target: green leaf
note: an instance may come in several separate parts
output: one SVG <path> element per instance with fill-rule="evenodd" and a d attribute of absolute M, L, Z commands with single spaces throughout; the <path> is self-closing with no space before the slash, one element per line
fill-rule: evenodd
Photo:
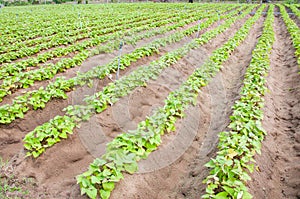
<path fill-rule="evenodd" d="M 228 197 L 228 193 L 226 192 L 222 192 L 218 193 L 215 197 L 215 199 L 228 199 L 227 195 Z"/>
<path fill-rule="evenodd" d="M 101 189 L 100 191 L 100 195 L 102 199 L 109 199 L 111 193 L 112 192 Z"/>
<path fill-rule="evenodd" d="M 253 197 L 251 194 L 246 191 L 244 191 L 242 199 L 252 199 Z"/>
<path fill-rule="evenodd" d="M 66 132 L 63 132 L 59 134 L 59 137 L 66 139 L 67 139 L 67 135 Z"/>
<path fill-rule="evenodd" d="M 92 199 L 96 199 L 97 195 L 97 189 L 93 186 L 91 186 L 87 189 L 85 189 L 86 194 Z"/>
<path fill-rule="evenodd" d="M 96 176 L 92 176 L 91 179 L 92 184 L 94 184 L 98 183 L 99 184 L 101 182 L 100 179 L 99 180 Z"/>
<path fill-rule="evenodd" d="M 210 168 L 214 168 L 215 166 L 215 162 L 214 164 L 213 160 L 211 160 L 203 166 Z"/>
<path fill-rule="evenodd" d="M 34 158 L 36 158 L 41 154 L 39 152 L 35 151 L 33 151 L 32 154 Z"/>
<path fill-rule="evenodd" d="M 226 186 L 222 186 L 223 189 L 233 197 L 234 197 L 234 194 L 235 192 L 233 188 Z"/>
<path fill-rule="evenodd" d="M 103 175 L 104 177 L 112 175 L 111 174 L 111 173 L 109 169 L 104 169 L 103 171 Z"/>
<path fill-rule="evenodd" d="M 85 178 L 81 178 L 80 184 L 81 183 L 83 187 L 89 187 L 91 185 L 89 180 Z"/>
<path fill-rule="evenodd" d="M 114 188 L 115 187 L 114 182 L 106 182 L 102 184 L 104 190 L 109 191 L 111 192 Z"/>
<path fill-rule="evenodd" d="M 135 173 L 138 169 L 137 163 L 135 162 L 134 162 L 130 164 L 125 164 L 124 167 L 127 172 L 131 174 Z"/>

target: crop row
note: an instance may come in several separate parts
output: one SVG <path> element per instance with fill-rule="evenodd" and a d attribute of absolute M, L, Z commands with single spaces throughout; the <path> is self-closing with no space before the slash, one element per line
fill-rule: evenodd
<path fill-rule="evenodd" d="M 65 29 L 60 29 L 59 33 L 58 35 L 57 33 L 55 38 L 57 38 L 64 35 L 69 37 L 73 35 L 73 36 L 80 33 L 82 35 L 88 35 L 92 36 L 96 33 L 92 34 L 91 31 L 100 30 L 104 28 L 113 27 L 118 26 L 125 23 L 129 24 L 130 23 L 129 19 L 138 20 L 142 21 L 143 20 L 148 19 L 159 16 L 164 19 L 166 15 L 170 15 L 170 13 L 165 13 L 156 11 L 155 14 L 149 12 L 141 14 L 135 12 L 129 15 L 123 16 L 124 17 L 119 17 L 117 21 L 113 19 L 117 16 L 106 17 L 108 16 L 106 16 L 101 18 L 97 20 L 93 19 L 90 15 L 87 19 L 78 19 L 78 23 L 74 24 L 74 28 L 69 27 L 65 27 Z M 43 38 L 37 38 L 38 42 L 36 43 L 45 42 L 44 38 L 47 41 L 51 38 L 52 44 L 56 39 L 52 38 L 52 37 L 45 37 L 47 38 L 41 37 Z M 82 26 L 85 29 L 78 29 L 79 25 L 79 21 L 83 21 Z M 25 46 L 23 43 L 23 46 L 28 47 L 28 44 L 31 44 L 31 42 L 37 42 L 34 40 L 32 40 L 28 42 L 27 41 Z M 200 10 L 205 9 L 210 7 L 212 6 L 206 5 L 202 7 L 201 6 Z M 58 26 L 49 26 L 56 30 Z M 172 16 L 178 15 L 177 13 L 173 13 Z M 49 48 L 48 44 L 42 48 L 42 49 L 46 47 Z M 14 47 L 19 45 L 9 45 Z M 7 60 L 9 56 L 5 56 Z M 113 24 L 112 21 L 116 21 Z M 88 27 L 85 26 L 88 25 Z M 22 55 L 18 56 L 19 57 Z"/>
<path fill-rule="evenodd" d="M 43 125 L 38 127 L 27 135 L 24 140 L 25 142 L 25 147 L 30 150 L 32 155 L 37 156 L 46 149 L 49 145 L 46 144 L 42 147 L 42 140 L 46 140 L 52 136 L 51 133 L 44 133 L 51 126 L 57 130 L 54 131 L 63 132 L 64 130 L 56 125 L 54 125 L 58 122 L 62 123 L 66 122 L 71 121 L 75 125 L 70 125 L 70 122 L 66 125 L 69 130 L 74 128 L 76 123 L 79 123 L 80 121 L 89 119 L 89 118 L 94 110 L 98 113 L 106 109 L 109 104 L 112 104 L 121 97 L 125 95 L 132 90 L 138 86 L 142 86 L 145 84 L 145 80 L 150 79 L 152 75 L 154 77 L 158 75 L 157 72 L 163 70 L 156 67 L 161 67 L 163 68 L 169 66 L 171 61 L 172 62 L 177 59 L 181 58 L 181 55 L 188 53 L 183 49 L 192 44 L 189 44 L 173 52 L 168 53 L 160 58 L 159 60 L 151 63 L 150 66 L 146 67 L 140 68 L 127 77 L 121 79 L 104 87 L 102 92 L 97 93 L 94 95 L 86 98 L 87 106 L 83 105 L 84 106 L 70 106 L 66 108 L 67 112 L 66 116 L 58 116 Z M 226 23 L 211 31 L 206 32 L 200 39 L 200 45 L 208 42 L 218 34 L 226 30 L 237 18 L 229 19 Z M 149 71 L 147 74 L 148 76 L 145 75 L 145 68 Z M 59 142 L 60 140 L 58 136 L 55 142 Z M 241 18 L 247 14 L 245 14 L 238 17 Z M 176 51 L 177 55 L 173 53 Z M 51 139 L 52 142 L 55 141 Z M 51 142 L 51 147 L 53 144 Z"/>
<path fill-rule="evenodd" d="M 300 21 L 300 10 L 295 6 L 297 5 L 291 4 L 286 4 L 285 6 L 289 7 L 292 11 L 298 18 Z"/>
<path fill-rule="evenodd" d="M 136 15 L 131 15 L 125 18 L 125 20 L 117 21 L 112 20 L 108 23 L 103 24 L 103 22 L 98 25 L 91 30 L 85 30 L 86 34 L 83 34 L 84 32 L 78 35 L 75 35 L 76 40 L 72 37 L 67 37 L 66 40 L 61 39 L 51 40 L 51 42 L 46 42 L 36 46 L 30 47 L 25 46 L 25 47 L 18 50 L 19 51 L 8 52 L 0 55 L 0 63 L 7 63 L 22 57 L 34 55 L 42 50 L 48 49 L 57 46 L 64 44 L 66 45 L 77 41 L 78 40 L 93 38 L 96 38 L 105 34 L 112 33 L 116 31 L 125 30 L 132 27 L 138 26 L 141 24 L 146 24 L 150 21 L 159 21 L 163 19 L 168 19 L 168 17 L 173 17 L 177 15 L 173 13 L 169 14 L 165 17 L 161 17 L 160 13 L 155 14 L 149 14 L 145 16 L 140 17 L 134 16 Z M 59 48 L 58 50 L 65 49 L 63 48 Z"/>
<path fill-rule="evenodd" d="M 3 36 L 8 36 L 12 34 L 19 35 L 19 36 L 29 34 L 32 32 L 41 32 L 41 28 L 48 28 L 52 26 L 57 26 L 60 30 L 60 27 L 65 26 L 72 26 L 76 21 L 77 17 L 76 16 L 80 10 L 74 10 L 69 6 L 65 6 L 64 12 L 60 9 L 54 10 L 50 8 L 52 6 L 48 6 L 46 11 L 44 5 L 40 7 L 26 7 L 22 9 L 24 11 L 20 11 L 17 9 L 3 9 L 3 13 L 7 19 L 5 20 L 0 20 L 5 26 L 1 26 L 0 29 L 3 33 Z M 108 14 L 108 18 L 112 17 L 108 13 L 95 13 L 88 13 L 92 20 L 96 20 L 105 16 L 105 14 Z M 83 16 L 84 16 L 86 12 L 85 9 L 81 9 Z"/>
<path fill-rule="evenodd" d="M 10 26 L 8 28 L 13 29 L 9 31 L 4 29 L 4 33 L 8 34 L 6 39 L 5 36 L 2 37 L 0 42 L 4 42 L 0 48 L 0 52 L 1 54 L 6 53 L 12 51 L 16 51 L 22 48 L 35 45 L 44 43 L 45 42 L 51 42 L 49 41 L 54 40 L 59 36 L 63 37 L 72 36 L 78 35 L 79 33 L 83 33 L 92 27 L 97 25 L 102 22 L 107 22 L 107 21 L 103 19 L 97 18 L 93 16 L 90 16 L 88 23 L 87 23 L 86 19 L 84 19 L 83 28 L 85 29 L 79 29 L 79 25 L 81 25 L 77 23 L 82 20 L 74 18 L 74 21 L 72 25 L 66 25 L 62 20 L 58 22 L 63 24 L 50 24 L 52 23 L 47 24 L 47 28 L 50 29 L 55 29 L 57 34 L 53 34 L 49 36 L 41 36 L 36 38 L 30 39 L 31 37 L 36 36 L 36 32 L 28 32 L 25 36 L 29 37 L 27 40 L 23 41 L 19 41 L 18 43 L 14 43 L 14 45 L 11 45 L 13 40 L 17 40 L 18 38 L 11 35 L 12 30 L 14 33 L 15 29 Z M 35 24 L 30 23 L 28 24 L 23 24 L 29 28 L 32 28 Z M 49 22 L 53 22 L 58 21 L 58 19 L 54 19 L 50 17 Z M 19 26 L 18 29 L 20 31 L 24 31 L 24 29 L 23 28 Z M 120 18 L 120 22 L 121 21 L 125 18 Z M 43 30 L 41 26 L 40 28 L 42 29 Z M 108 19 L 109 21 L 109 16 Z M 38 30 L 41 31 L 40 29 Z"/>
<path fill-rule="evenodd" d="M 96 20 L 102 18 L 114 19 L 112 17 L 122 18 L 122 15 L 130 13 L 142 14 L 147 13 L 153 13 L 153 11 L 160 12 L 165 12 L 171 10 L 178 9 L 182 9 L 184 5 L 178 5 L 170 4 L 166 7 L 167 6 L 158 5 L 154 6 L 149 4 L 141 6 L 136 4 L 126 5 L 125 4 L 121 5 L 66 5 L 60 8 L 56 6 L 25 7 L 15 8 L 11 9 L 11 8 L 2 9 L 1 14 L 8 18 L 0 18 L 0 22 L 4 25 L 0 27 L 1 32 L 3 32 L 3 35 L 8 35 L 12 33 L 22 34 L 23 35 L 28 34 L 28 30 L 35 31 L 41 31 L 40 29 L 49 27 L 54 26 L 69 26 L 74 24 L 78 18 L 78 14 L 80 14 L 80 17 L 91 17 L 91 19 Z M 203 5 L 199 6 L 188 6 L 188 10 L 196 10 L 202 7 Z M 207 6 L 207 4 L 203 6 Z"/>
<path fill-rule="evenodd" d="M 164 107 L 160 108 L 152 115 L 138 124 L 138 128 L 128 133 L 123 133 L 119 135 L 111 142 L 107 144 L 106 153 L 100 159 L 96 158 L 87 171 L 77 177 L 77 181 L 80 186 L 82 194 L 86 194 L 91 198 L 96 198 L 98 194 L 104 199 L 109 198 L 111 191 L 114 189 L 115 183 L 123 179 L 123 171 L 132 174 L 137 171 L 138 167 L 137 162 L 142 159 L 146 159 L 150 153 L 154 151 L 162 143 L 161 136 L 175 130 L 175 122 L 180 118 L 184 117 L 184 112 L 189 106 L 194 105 L 201 88 L 208 84 L 211 79 L 219 72 L 222 67 L 222 63 L 228 59 L 235 48 L 243 42 L 252 26 L 260 16 L 265 6 L 261 6 L 257 11 L 253 18 L 248 19 L 242 27 L 221 47 L 213 52 L 209 59 L 201 67 L 197 68 L 191 76 L 176 90 L 170 93 L 165 102 Z M 177 53 L 197 48 L 203 41 L 202 37 L 191 42 L 181 49 L 177 49 Z"/>
<path fill-rule="evenodd" d="M 103 52 L 98 49 L 108 49 L 115 50 L 113 49 L 110 41 L 105 47 L 102 45 L 96 50 L 86 48 L 94 46 L 115 37 L 119 37 L 123 33 L 116 32 L 111 35 L 106 35 L 90 40 L 85 41 L 79 44 L 65 48 L 59 49 L 53 52 L 62 54 L 66 54 L 70 51 L 76 51 L 78 52 L 74 57 L 70 58 L 65 58 L 54 64 L 49 64 L 40 68 L 39 69 L 21 73 L 17 73 L 13 76 L 9 76 L 5 78 L 0 86 L 0 101 L 5 95 L 10 95 L 12 90 L 15 90 L 19 88 L 27 88 L 33 85 L 35 81 L 40 81 L 53 78 L 58 72 L 62 72 L 69 68 L 75 67 L 81 64 L 85 60 L 89 57 Z M 29 59 L 31 65 L 41 60 L 53 57 L 52 52 L 43 54 L 47 57 L 45 58 L 41 55 L 40 57 L 36 58 Z M 180 26 L 173 26 L 165 27 L 163 31 L 156 31 L 157 34 L 168 31 L 172 27 L 174 30 Z M 124 34 L 132 34 L 141 30 L 142 29 L 137 28 L 133 28 Z M 193 17 L 183 21 L 186 23 L 190 23 L 192 20 L 196 21 L 198 17 L 199 16 Z M 14 71 L 16 68 L 12 67 L 6 67 L 10 70 Z M 147 32 L 142 35 L 145 36 L 154 36 L 147 33 Z M 21 67 L 26 67 L 26 65 L 18 65 Z M 131 42 L 127 39 L 127 43 Z M 203 16 L 209 16 L 208 14 Z M 157 27 L 160 23 L 159 21 Z"/>
<path fill-rule="evenodd" d="M 229 131 L 219 133 L 219 140 L 217 156 L 209 161 L 206 166 L 211 169 L 209 176 L 203 182 L 207 184 L 206 193 L 202 198 L 241 198 L 245 199 L 252 198 L 251 194 L 247 191 L 246 182 L 251 179 L 247 172 L 253 172 L 254 168 L 254 161 L 253 157 L 256 153 L 260 154 L 261 143 L 266 133 L 262 126 L 261 122 L 263 118 L 263 113 L 262 109 L 264 105 L 264 101 L 263 97 L 267 90 L 265 85 L 267 72 L 270 66 L 270 58 L 269 58 L 273 43 L 275 39 L 273 27 L 274 17 L 274 5 L 270 5 L 264 25 L 263 33 L 259 39 L 255 48 L 252 53 L 252 58 L 250 64 L 245 73 L 244 84 L 240 94 L 240 99 L 236 101 L 233 107 L 233 113 L 230 117 Z"/>
<path fill-rule="evenodd" d="M 11 34 L 8 34 L 9 38 L 4 36 L 0 38 L 0 42 L 1 46 L 9 44 L 13 44 L 18 42 L 36 38 L 54 35 L 61 32 L 65 32 L 69 30 L 76 29 L 80 28 L 80 21 L 85 22 L 89 22 L 94 20 L 99 21 L 100 24 L 104 24 L 108 23 L 112 20 L 116 19 L 121 19 L 128 16 L 128 13 L 132 13 L 132 15 L 145 15 L 141 13 L 161 13 L 162 17 L 167 10 L 175 10 L 171 8 L 178 8 L 178 10 L 174 12 L 167 12 L 170 13 L 178 13 L 183 6 L 177 5 L 169 5 L 167 9 L 162 6 L 153 7 L 155 6 L 148 5 L 147 8 L 142 8 L 136 5 L 126 5 L 115 8 L 112 5 L 110 9 L 105 5 L 100 5 L 99 7 L 97 6 L 77 6 L 80 8 L 75 10 L 70 7 L 67 9 L 54 9 L 50 12 L 46 11 L 45 13 L 45 8 L 42 6 L 36 12 L 30 13 L 18 12 L 10 14 L 3 23 L 3 27 L 8 27 L 3 32 L 11 32 Z M 28 17 L 34 15 L 35 15 L 36 21 L 35 23 L 28 23 L 29 20 Z M 18 30 L 23 34 L 27 28 L 29 32 L 23 35 L 18 35 Z M 15 23 L 17 23 L 14 28 L 11 25 Z M 197 9 L 198 8 L 193 8 L 189 11 Z M 142 12 L 143 9 L 146 9 L 145 12 Z M 47 10 L 51 7 L 47 6 Z M 42 16 L 39 12 L 43 12 Z M 6 21 L 8 25 L 5 26 Z M 140 9 L 136 9 L 137 6 Z M 10 28 L 13 31 L 9 31 Z M 13 19 L 12 21 L 9 19 Z"/>
<path fill-rule="evenodd" d="M 28 23 L 27 18 L 21 20 L 21 24 L 18 24 L 14 27 L 10 24 L 6 26 L 8 28 L 2 32 L 7 33 L 0 38 L 1 49 L 5 48 L 10 45 L 28 40 L 37 39 L 41 37 L 50 37 L 57 34 L 61 32 L 65 32 L 68 30 L 75 30 L 79 28 L 79 18 L 74 16 L 70 16 L 66 15 L 67 16 L 54 17 L 57 15 L 53 14 L 54 15 L 45 15 L 41 18 L 36 17 L 39 21 L 36 23 Z M 96 17 L 95 16 L 91 16 L 90 20 L 94 20 L 98 21 L 102 20 L 101 15 Z M 18 22 L 17 16 L 20 14 L 16 14 L 16 16 L 10 16 Z M 48 17 L 46 23 L 43 19 L 44 17 Z M 72 22 L 67 24 L 67 21 Z M 122 19 L 122 17 L 119 18 Z"/>
<path fill-rule="evenodd" d="M 293 43 L 294 48 L 295 46 L 296 52 L 295 50 L 295 55 L 297 58 L 297 62 L 300 67 L 300 30 L 296 23 L 290 18 L 286 11 L 284 6 L 282 5 L 277 5 L 279 6 L 282 17 L 287 27 L 287 29 L 289 33 L 291 36 Z"/>
<path fill-rule="evenodd" d="M 44 108 L 46 103 L 53 98 L 66 98 L 65 92 L 70 91 L 74 86 L 78 85 L 82 85 L 86 83 L 79 79 L 88 78 L 88 73 L 85 74 L 80 74 L 80 78 L 72 78 L 68 80 L 59 78 L 56 79 L 55 82 L 49 84 L 45 89 L 42 86 L 39 90 L 30 91 L 18 97 L 13 101 L 12 105 L 5 105 L 0 108 L 0 111 L 2 115 L 1 119 L 1 123 L 9 123 L 18 118 L 23 118 L 23 114 L 29 110 L 30 104 L 33 108 L 35 110 L 39 108 Z M 154 49 L 144 46 L 143 47 L 134 51 L 133 53 L 139 52 L 140 55 L 143 56 L 147 54 L 150 55 Z M 117 66 L 117 59 L 114 59 L 112 62 L 102 67 L 105 69 L 109 66 Z M 122 56 L 121 67 L 129 62 L 124 59 L 127 56 Z M 99 78 L 103 78 L 103 76 L 99 75 Z M 94 54 L 94 50 L 91 54 L 92 55 Z M 100 52 L 102 50 L 96 49 Z M 132 56 L 130 53 L 128 57 Z"/>
<path fill-rule="evenodd" d="M 58 33 L 47 37 L 42 37 L 31 40 L 29 40 L 15 44 L 16 45 L 2 46 L 0 49 L 0 53 L 5 53 L 13 51 L 19 51 L 23 48 L 39 44 L 50 43 L 40 49 L 45 49 L 59 45 L 64 44 L 72 43 L 77 40 L 85 38 L 92 37 L 99 34 L 96 30 L 106 29 L 112 27 L 121 25 L 125 23 L 130 23 L 130 19 L 140 19 L 140 21 L 154 18 L 156 16 L 160 16 L 161 20 L 166 18 L 167 14 L 162 17 L 162 13 L 156 13 L 155 15 L 147 13 L 141 15 L 136 13 L 128 16 L 121 17 L 114 23 L 111 22 L 115 20 L 113 16 L 110 17 L 100 18 L 98 20 L 91 18 L 94 17 L 90 15 L 88 19 L 84 19 L 78 18 L 76 23 L 75 23 L 73 28 L 71 27 L 66 27 Z M 57 26 L 50 26 L 56 30 Z M 59 42 L 53 43 L 57 40 L 64 40 Z M 82 23 L 80 28 L 80 22 Z"/>
<path fill-rule="evenodd" d="M 95 13 L 91 12 L 87 9 L 79 10 L 75 12 L 70 9 L 68 13 L 60 12 L 56 11 L 52 12 L 47 12 L 39 17 L 35 16 L 36 19 L 34 23 L 32 22 L 28 23 L 28 17 L 37 13 L 26 14 L 22 13 L 15 13 L 16 16 L 10 16 L 5 19 L 15 19 L 7 25 L 5 30 L 1 31 L 5 34 L 0 39 L 1 46 L 30 39 L 41 37 L 48 36 L 74 29 L 78 29 L 79 25 L 79 21 L 87 22 L 86 21 L 94 20 L 104 24 L 114 19 L 117 17 L 118 19 L 127 18 L 129 13 L 133 13 L 129 15 L 129 16 L 134 15 L 144 15 L 137 11 L 129 12 L 133 9 L 131 7 L 127 7 L 127 14 L 122 16 L 125 10 L 119 9 L 117 10 L 118 12 L 114 14 L 112 13 L 103 13 L 99 12 Z M 159 8 L 156 10 L 158 14 L 159 12 L 164 10 Z M 11 23 L 21 21 L 14 26 Z M 43 12 L 43 7 L 37 12 Z M 148 15 L 154 12 L 144 12 Z"/>
<path fill-rule="evenodd" d="M 97 78 L 101 79 L 112 72 L 116 71 L 116 68 L 118 64 L 118 60 L 116 57 L 111 63 L 93 68 L 93 69 L 85 73 L 79 73 L 76 77 L 66 80 L 67 79 L 57 78 L 54 82 L 49 84 L 45 89 L 42 87 L 37 90 L 28 92 L 23 95 L 19 96 L 13 101 L 12 105 L 7 104 L 0 107 L 1 118 L 0 123 L 10 123 L 17 118 L 23 118 L 25 113 L 30 109 L 30 106 L 32 106 L 34 110 L 45 107 L 45 104 L 53 98 L 67 98 L 65 92 L 72 90 L 76 86 L 80 86 L 89 83 L 93 78 Z M 132 53 L 126 54 L 121 57 L 121 69 L 124 69 L 132 63 L 145 56 L 147 56 L 155 52 L 157 52 L 160 47 L 164 46 L 168 43 L 172 43 L 178 41 L 187 35 L 190 35 L 198 29 L 197 25 L 186 30 L 175 33 L 165 38 L 157 39 L 150 43 L 140 48 L 135 49 Z M 202 23 L 200 27 L 201 29 L 206 28 L 214 22 L 217 18 L 212 18 L 203 23 Z M 241 8 L 227 15 L 221 17 L 229 17 L 235 14 L 244 8 Z M 184 24 L 178 24 L 181 26 Z M 250 7 L 248 11 L 251 9 Z"/>
<path fill-rule="evenodd" d="M 124 77 L 119 80 L 114 82 L 103 88 L 103 91 L 97 93 L 92 96 L 85 98 L 87 105 L 80 105 L 68 106 L 65 110 L 68 112 L 63 116 L 57 116 L 53 119 L 36 128 L 36 129 L 25 136 L 24 141 L 25 142 L 24 146 L 28 151 L 28 155 L 38 156 L 45 151 L 46 148 L 50 147 L 61 140 L 67 138 L 67 134 L 71 134 L 75 126 L 79 124 L 82 121 L 88 120 L 94 112 L 99 113 L 106 109 L 110 105 L 116 102 L 121 97 L 126 95 L 138 86 L 144 86 L 148 80 L 157 77 L 162 70 L 178 60 L 187 53 L 190 49 L 195 48 L 210 41 L 213 38 L 230 27 L 230 25 L 238 19 L 243 18 L 247 13 L 248 12 L 236 17 L 232 17 L 223 24 L 216 28 L 203 34 L 200 39 L 195 40 L 187 45 L 164 55 L 157 61 L 153 61 L 149 66 L 139 68 L 129 75 Z M 164 41 L 165 45 L 168 41 L 177 41 L 183 38 L 188 32 L 176 33 L 171 37 Z M 108 73 L 107 69 L 98 68 L 95 72 L 104 76 Z M 219 17 L 215 16 L 204 22 L 207 23 L 213 23 L 211 21 L 217 21 Z M 151 48 L 157 49 L 154 44 Z M 129 59 L 136 59 L 130 56 Z M 249 7 L 248 13 L 251 10 Z M 160 43 L 156 43 L 157 46 Z"/>
<path fill-rule="evenodd" d="M 150 28 L 164 26 L 170 23 L 174 23 L 189 17 L 193 18 L 197 17 L 192 14 L 182 17 L 177 17 L 171 18 L 175 15 L 167 15 L 166 17 L 162 17 L 152 18 L 148 20 L 140 21 L 123 26 L 115 28 L 110 28 L 96 31 L 101 35 L 99 36 L 92 36 L 95 38 L 88 41 L 86 40 L 83 42 L 79 42 L 75 44 L 65 47 L 58 48 L 47 52 L 39 54 L 37 57 L 32 57 L 28 59 L 15 63 L 3 65 L 3 67 L 0 71 L 0 77 L 1 79 L 9 75 L 16 76 L 20 72 L 28 67 L 36 67 L 39 63 L 43 63 L 55 57 L 59 57 L 64 56 L 73 52 L 76 52 L 84 50 L 91 46 L 86 46 L 86 44 L 92 43 L 92 45 L 99 45 L 105 42 L 118 39 L 124 35 L 133 35 L 139 32 L 150 29 Z M 67 40 L 62 39 L 57 42 L 67 42 L 66 44 L 74 40 L 86 38 L 84 34 L 83 36 L 80 36 L 72 38 L 67 38 Z"/>

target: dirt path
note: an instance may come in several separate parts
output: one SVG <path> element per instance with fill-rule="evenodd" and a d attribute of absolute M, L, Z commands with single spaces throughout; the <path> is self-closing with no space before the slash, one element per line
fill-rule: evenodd
<path fill-rule="evenodd" d="M 276 41 L 273 46 L 271 57 L 271 66 L 267 80 L 267 86 L 269 91 L 264 98 L 265 101 L 263 127 L 268 133 L 262 145 L 262 155 L 258 155 L 254 158 L 257 162 L 258 168 L 252 175 L 252 180 L 249 184 L 250 191 L 255 198 L 286 198 L 293 199 L 300 198 L 300 109 L 300 82 L 299 67 L 294 56 L 295 49 L 294 49 L 283 21 L 279 18 L 275 18 L 275 25 L 274 23 Z"/>
<path fill-rule="evenodd" d="M 176 124 L 177 128 L 176 132 L 169 135 L 164 136 L 163 141 L 164 144 L 156 151 L 151 154 L 148 159 L 139 163 L 139 174 L 131 175 L 125 175 L 125 179 L 120 182 L 112 194 L 111 198 L 115 199 L 120 198 L 126 198 L 133 199 L 140 198 L 144 199 L 161 198 L 199 198 L 201 189 L 201 176 L 203 179 L 203 165 L 206 161 L 202 158 L 207 155 L 211 157 L 214 147 L 217 142 L 216 135 L 220 130 L 225 129 L 228 123 L 228 119 L 231 112 L 229 110 L 237 96 L 241 83 L 245 69 L 249 63 L 251 58 L 251 52 L 255 45 L 257 37 L 261 34 L 263 20 L 261 19 L 252 30 L 244 43 L 235 51 L 230 59 L 224 65 L 224 69 L 212 81 L 208 87 L 204 88 L 198 98 L 198 102 L 195 107 L 191 107 L 186 111 L 187 115 L 185 119 L 179 120 Z M 228 32 L 218 38 L 227 40 L 229 36 Z M 230 29 L 232 35 L 242 23 Z M 190 142 L 186 141 L 187 137 L 192 138 Z"/>

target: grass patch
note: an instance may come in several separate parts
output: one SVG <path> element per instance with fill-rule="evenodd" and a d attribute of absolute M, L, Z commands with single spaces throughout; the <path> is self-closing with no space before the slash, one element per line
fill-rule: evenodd
<path fill-rule="evenodd" d="M 13 199 L 23 198 L 24 196 L 29 194 L 29 191 L 23 189 L 22 185 L 29 183 L 30 179 L 24 179 L 20 181 L 19 179 L 15 177 L 11 169 L 8 168 L 8 161 L 3 161 L 3 160 L 0 156 L 0 198 L 3 199 L 8 199 L 15 198 Z"/>

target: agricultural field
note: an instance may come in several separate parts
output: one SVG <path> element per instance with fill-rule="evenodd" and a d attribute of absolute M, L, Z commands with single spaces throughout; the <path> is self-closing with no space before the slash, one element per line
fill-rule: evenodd
<path fill-rule="evenodd" d="M 223 199 L 228 198 L 242 199 L 255 198 L 300 198 L 300 6 L 295 4 L 271 4 L 129 3 L 114 4 L 64 5 L 47 5 L 1 8 L 0 16 L 0 198 L 50 198 L 57 199 L 76 198 L 149 199 L 186 198 L 190 199 L 211 198 Z"/>

